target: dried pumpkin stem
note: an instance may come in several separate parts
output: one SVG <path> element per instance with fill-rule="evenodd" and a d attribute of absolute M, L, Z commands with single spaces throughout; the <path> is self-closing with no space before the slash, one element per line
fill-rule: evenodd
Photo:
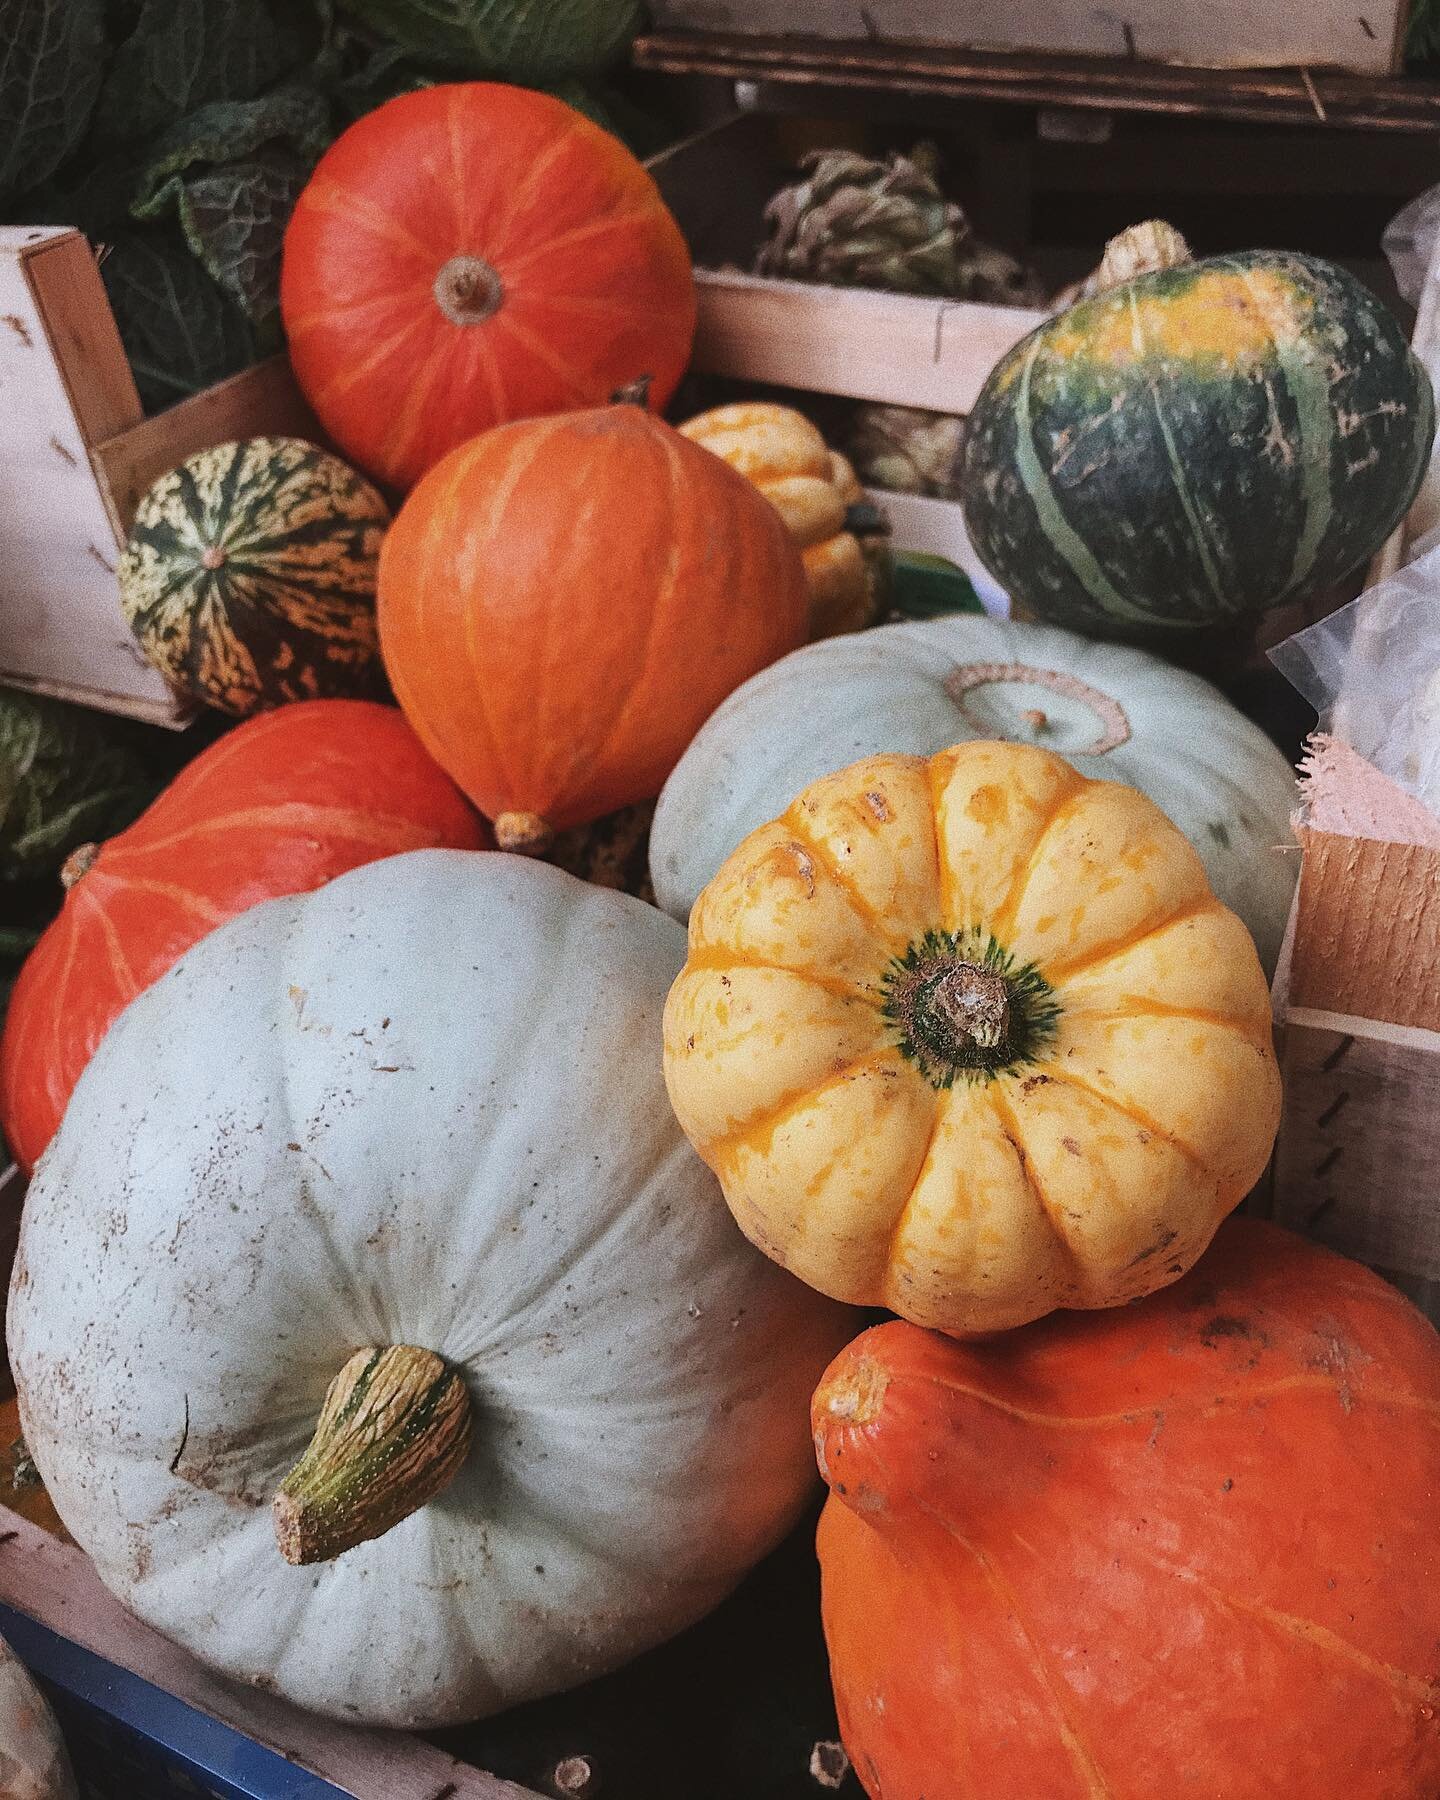
<path fill-rule="evenodd" d="M 91 842 L 80 845 L 68 855 L 60 869 L 60 879 L 63 889 L 67 892 L 77 884 L 93 866 L 100 852 L 101 845 Z"/>
<path fill-rule="evenodd" d="M 275 1533 L 282 1556 L 296 1566 L 331 1560 L 360 1543 L 377 1538 L 437 1496 L 457 1474 L 469 1450 L 473 1410 L 462 1378 L 437 1355 L 411 1345 L 361 1349 L 347 1361 L 329 1387 L 311 1445 L 280 1485 L 272 1506 Z"/>
<path fill-rule="evenodd" d="M 1009 1021 L 1008 987 L 1002 977 L 974 963 L 958 962 L 945 972 L 927 992 L 924 1003 L 951 1034 L 967 1038 L 981 1048 L 995 1048 L 1006 1039 Z"/>
<path fill-rule="evenodd" d="M 434 299 L 448 320 L 457 325 L 481 324 L 499 310 L 504 297 L 504 287 L 500 276 L 491 264 L 477 256 L 461 254 L 450 258 L 437 273 L 433 286 Z"/>
<path fill-rule="evenodd" d="M 542 855 L 554 842 L 555 832 L 546 820 L 538 814 L 521 811 L 507 811 L 497 815 L 493 821 L 493 829 L 497 846 L 500 850 L 522 855 Z"/>
<path fill-rule="evenodd" d="M 1108 241 L 1100 264 L 1088 284 L 1094 293 L 1103 293 L 1138 277 L 1188 263 L 1192 260 L 1190 249 L 1181 233 L 1164 221 L 1151 219 L 1129 227 Z"/>

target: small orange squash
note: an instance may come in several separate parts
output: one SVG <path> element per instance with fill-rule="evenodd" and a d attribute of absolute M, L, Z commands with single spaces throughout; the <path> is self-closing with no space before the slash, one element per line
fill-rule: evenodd
<path fill-rule="evenodd" d="M 1163 1294 L 1112 1314 L 1060 1315 L 999 1340 L 967 1346 L 898 1322 L 865 1332 L 834 1363 L 815 1394 L 812 1417 L 819 1465 L 831 1490 L 818 1533 L 824 1620 L 843 1741 L 872 1800 L 1215 1800 L 1430 1800 L 1440 1789 L 1440 1338 L 1400 1295 L 1368 1270 L 1260 1221 L 1229 1221 L 1201 1266 Z"/>
<path fill-rule="evenodd" d="M 636 405 L 622 405 L 499 426 L 450 454 L 410 493 L 382 547 L 379 580 L 381 651 L 399 702 L 431 755 L 494 823 L 501 849 L 542 850 L 556 832 L 655 796 L 702 721 L 743 680 L 805 641 L 809 599 L 800 554 L 778 513 L 746 478 Z"/>

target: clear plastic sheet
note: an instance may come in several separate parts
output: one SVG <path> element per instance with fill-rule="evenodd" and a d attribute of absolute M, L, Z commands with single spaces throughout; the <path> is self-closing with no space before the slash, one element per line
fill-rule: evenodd
<path fill-rule="evenodd" d="M 1271 649 L 1269 658 L 1320 714 L 1320 729 L 1344 741 L 1381 772 L 1440 816 L 1440 527 L 1415 541 L 1408 564 L 1343 608 Z"/>

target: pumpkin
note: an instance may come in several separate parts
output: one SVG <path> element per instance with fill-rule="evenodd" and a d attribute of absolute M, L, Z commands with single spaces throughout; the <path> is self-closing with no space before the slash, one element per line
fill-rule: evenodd
<path fill-rule="evenodd" d="M 1353 277 L 1329 262 L 1291 252 L 1256 251 L 1157 268 L 1108 287 L 1037 328 L 996 364 L 968 418 L 961 483 L 966 526 L 977 553 L 1018 607 L 1037 618 L 1103 636 L 1173 644 L 1207 628 L 1224 640 L 1276 603 L 1334 582 L 1368 558 L 1409 508 L 1427 463 L 1435 423 L 1429 380 L 1390 310 Z"/>
<path fill-rule="evenodd" d="M 861 629 L 875 620 L 878 594 L 859 538 L 847 523 L 847 510 L 864 504 L 864 495 L 850 463 L 827 447 L 817 427 L 796 410 L 773 403 L 749 402 L 722 406 L 698 415 L 680 426 L 681 434 L 719 456 L 754 483 L 779 512 L 800 547 L 810 594 L 810 638 L 820 638 Z"/>
<path fill-rule="evenodd" d="M 77 1800 L 77 1789 L 67 1752 L 48 1702 L 10 1646 L 0 1639 L 0 1793 L 8 1800 Z"/>
<path fill-rule="evenodd" d="M 663 788 L 651 836 L 651 873 L 659 904 L 684 921 L 704 886 L 743 837 L 781 812 L 808 783 L 868 755 L 889 751 L 931 755 L 967 736 L 998 739 L 1053 749 L 1087 776 L 1127 783 L 1149 796 L 1192 841 L 1216 895 L 1245 921 L 1269 970 L 1278 954 L 1296 878 L 1295 860 L 1278 848 L 1293 843 L 1294 771 L 1268 738 L 1206 682 L 1135 649 L 1094 643 L 1057 629 L 975 615 L 896 625 L 797 652 L 745 683 L 704 725 Z"/>
<path fill-rule="evenodd" d="M 214 1666 L 317 1711 L 396 1726 L 439 1726 L 591 1678 L 682 1628 L 714 1605 L 790 1525 L 811 1491 L 805 1398 L 850 1329 L 850 1316 L 795 1284 L 746 1245 L 665 1105 L 658 1039 L 664 994 L 684 958 L 684 932 L 653 907 L 516 857 L 425 850 L 355 869 L 317 892 L 256 907 L 203 940 L 119 1019 L 79 1082 L 67 1117 L 28 1194 L 10 1299 L 9 1346 L 27 1444 L 66 1525 L 127 1607 Z"/>
<path fill-rule="evenodd" d="M 1234 1219 L 1190 1277 L 1138 1307 L 1100 1316 L 1061 1316 L 991 1344 L 966 1346 L 893 1322 L 864 1333 L 826 1374 L 812 1408 L 817 1456 L 831 1490 L 818 1531 L 824 1622 L 844 1742 L 871 1800 L 987 1800 L 1004 1794 L 1057 1800 L 1147 1800 L 1178 1793 L 1241 1800 L 1416 1800 L 1440 1792 L 1440 1585 L 1434 1531 L 1440 1485 L 1440 1340 L 1395 1290 L 1366 1269 L 1260 1221 Z"/>
<path fill-rule="evenodd" d="M 695 322 L 695 291 L 686 244 L 650 176 L 618 140 L 555 98 L 502 84 L 441 84 L 396 97 L 350 126 L 326 152 L 296 204 L 284 241 L 280 298 L 292 365 L 304 394 L 337 446 L 379 479 L 406 488 L 447 452 L 491 426 L 516 418 L 596 406 L 619 388 L 648 376 L 654 404 L 662 407 L 686 368 Z"/>
<path fill-rule="evenodd" d="M 389 511 L 377 491 L 339 459 L 300 439 L 261 437 L 202 451 L 159 479 L 141 499 L 118 570 L 122 610 L 144 654 L 181 695 L 237 716 L 296 700 L 383 692 L 374 609 L 377 558 Z"/>
<path fill-rule="evenodd" d="M 481 824 L 426 753 L 395 708 L 363 701 L 315 701 L 281 709 L 243 724 L 192 760 L 134 824 L 105 843 L 78 848 L 67 865 L 65 903 L 20 970 L 0 1040 L 0 1125 L 19 1163 L 30 1171 L 53 1136 L 77 1079 L 117 1015 L 204 934 L 260 900 L 314 888 L 362 862 L 424 847 L 478 848 L 485 840 Z"/>
<path fill-rule="evenodd" d="M 1211 894 L 1198 854 L 1150 800 L 1128 786 L 1085 778 L 1060 756 L 1027 746 L 975 740 L 929 758 L 875 755 L 809 786 L 780 818 L 746 837 L 701 895 L 690 917 L 688 962 L 665 1008 L 665 1061 L 669 1092 L 681 1125 L 718 1176 L 737 1221 L 755 1244 L 820 1291 L 951 1332 L 1006 1329 L 1058 1307 L 1109 1307 L 1153 1291 L 1187 1269 L 1264 1169 L 1278 1126 L 1280 1098 L 1265 978 L 1245 926 Z"/>
<path fill-rule="evenodd" d="M 494 824 L 502 849 L 543 849 L 554 833 L 654 797 L 704 718 L 742 680 L 804 640 L 809 605 L 801 556 L 777 512 L 745 477 L 632 404 L 498 427 L 452 453 L 407 498 L 386 541 L 380 566 L 379 613 L 384 658 L 397 698 L 428 750 Z"/>

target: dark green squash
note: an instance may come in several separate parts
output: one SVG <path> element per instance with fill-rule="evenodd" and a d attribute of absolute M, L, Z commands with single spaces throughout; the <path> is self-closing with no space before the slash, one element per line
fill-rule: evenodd
<path fill-rule="evenodd" d="M 379 548 L 390 514 L 378 491 L 341 460 L 302 440 L 262 437 L 218 446 L 192 457 L 155 483 L 141 501 L 120 568 L 121 602 L 127 619 L 145 655 L 181 694 L 240 717 L 285 702 L 321 697 L 368 697 L 384 691 L 375 614 L 375 583 Z"/>
<path fill-rule="evenodd" d="M 1341 578 L 1373 553 L 1410 506 L 1427 464 L 1435 423 L 1430 383 L 1394 316 L 1361 283 L 1333 264 L 1297 253 L 1258 251 L 1159 268 L 1104 288 L 1038 328 L 996 365 L 970 416 L 961 478 L 965 519 L 974 547 L 1021 613 L 1087 633 L 1171 648 L 1205 630 L 1235 639 L 1268 607 Z"/>

